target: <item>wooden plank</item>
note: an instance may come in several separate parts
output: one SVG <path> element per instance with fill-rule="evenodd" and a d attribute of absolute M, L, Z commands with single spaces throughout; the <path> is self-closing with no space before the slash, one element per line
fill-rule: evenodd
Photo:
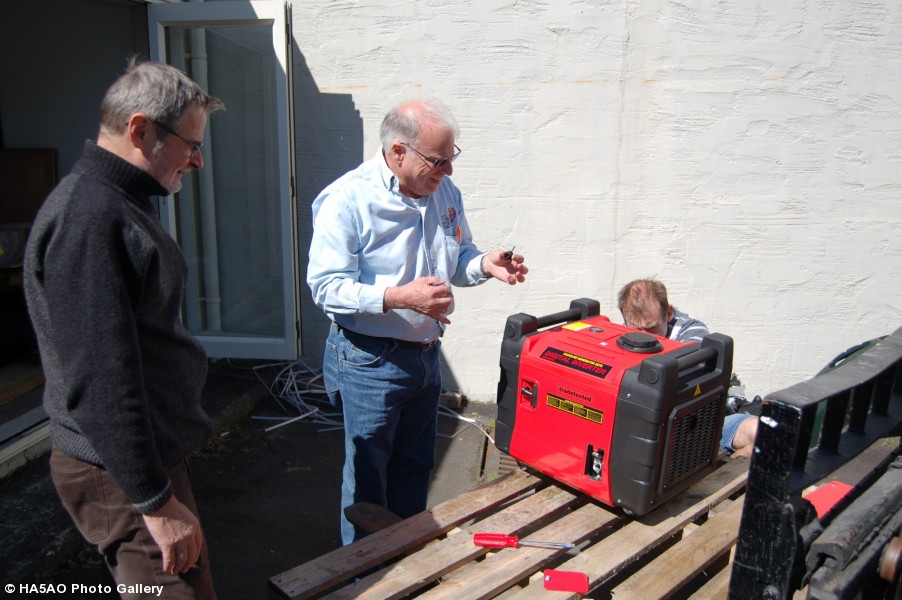
<path fill-rule="evenodd" d="M 385 600 L 399 598 L 427 585 L 449 572 L 488 553 L 490 549 L 473 545 L 473 533 L 489 531 L 514 534 L 552 518 L 557 514 L 584 499 L 564 490 L 553 486 L 544 489 L 519 501 L 463 530 L 459 530 L 442 540 L 432 542 L 418 552 L 327 596 L 328 600 L 359 599 Z"/>
<path fill-rule="evenodd" d="M 731 565 L 722 569 L 691 596 L 692 600 L 727 600 L 729 588 Z"/>
<path fill-rule="evenodd" d="M 0 406 L 38 387 L 44 383 L 43 371 L 39 365 L 20 363 L 12 363 L 0 367 Z"/>
<path fill-rule="evenodd" d="M 348 520 L 368 533 L 372 533 L 376 532 L 396 524 L 403 519 L 396 514 L 377 504 L 366 502 L 359 502 L 346 508 L 344 512 Z"/>
<path fill-rule="evenodd" d="M 278 597 L 294 599 L 311 597 L 348 580 L 362 572 L 424 543 L 475 517 L 489 512 L 504 503 L 542 485 L 543 480 L 519 470 L 505 476 L 490 484 L 476 488 L 419 514 L 408 518 L 394 526 L 375 533 L 349 546 L 344 546 L 297 567 L 290 569 L 272 577 L 269 581 L 270 591 Z"/>
<path fill-rule="evenodd" d="M 482 562 L 468 564 L 443 580 L 441 585 L 423 594 L 420 598 L 457 600 L 461 598 L 474 599 L 491 598 L 528 577 L 567 551 L 527 547 L 521 547 L 516 549 L 501 549 Z M 609 508 L 593 502 L 554 521 L 523 539 L 541 541 L 557 541 L 577 544 L 609 528 L 621 520 L 621 516 Z"/>
<path fill-rule="evenodd" d="M 589 574 L 590 587 L 596 587 L 639 559 L 725 499 L 744 488 L 746 482 L 749 460 L 742 458 L 731 460 L 687 490 L 645 516 L 630 522 L 620 529 L 555 568 L 563 570 L 583 572 Z M 562 592 L 546 592 L 542 586 L 530 585 L 512 596 L 518 600 L 546 598 L 578 598 L 575 594 L 568 595 Z"/>
<path fill-rule="evenodd" d="M 514 586 L 496 595 L 492 600 L 510 600 L 516 596 L 526 586 L 536 586 L 539 588 L 543 588 L 544 584 L 544 575 L 543 570 L 532 574 L 528 580 L 523 580 L 519 582 Z"/>
<path fill-rule="evenodd" d="M 668 598 L 699 574 L 709 565 L 729 551 L 736 541 L 743 503 L 737 500 L 713 515 L 699 528 L 663 553 L 651 563 L 642 568 L 612 590 L 612 598 Z"/>

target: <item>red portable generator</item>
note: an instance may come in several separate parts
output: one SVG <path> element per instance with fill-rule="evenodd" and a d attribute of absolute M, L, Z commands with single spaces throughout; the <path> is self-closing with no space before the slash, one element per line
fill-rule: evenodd
<path fill-rule="evenodd" d="M 646 513 L 714 470 L 716 464 L 732 365 L 733 339 L 714 332 L 700 343 L 686 344 L 651 335 L 612 322 L 599 314 L 599 302 L 586 298 L 572 301 L 569 310 L 538 318 L 521 312 L 507 318 L 501 350 L 495 446 L 517 460 L 604 503 L 637 515 Z"/>

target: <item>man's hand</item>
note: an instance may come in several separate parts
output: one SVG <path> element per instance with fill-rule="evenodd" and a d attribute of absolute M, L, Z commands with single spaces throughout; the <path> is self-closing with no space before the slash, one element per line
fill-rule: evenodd
<path fill-rule="evenodd" d="M 401 309 L 410 309 L 430 317 L 444 324 L 451 324 L 445 316 L 450 309 L 453 300 L 453 296 L 447 283 L 440 279 L 433 277 L 422 277 L 402 286 L 387 288 L 384 295 L 383 302 L 384 310 Z"/>
<path fill-rule="evenodd" d="M 163 558 L 163 569 L 172 574 L 184 573 L 196 564 L 199 559 L 203 543 L 203 536 L 200 524 L 195 515 L 173 495 L 166 504 L 151 515 L 144 515 L 144 520 L 151 535 L 162 550 Z"/>
<path fill-rule="evenodd" d="M 525 276 L 528 272 L 528 268 L 524 265 L 524 258 L 522 255 L 510 253 L 510 258 L 507 257 L 508 252 L 502 249 L 498 249 L 487 253 L 483 258 L 482 265 L 483 272 L 501 281 L 514 285 L 525 281 Z"/>

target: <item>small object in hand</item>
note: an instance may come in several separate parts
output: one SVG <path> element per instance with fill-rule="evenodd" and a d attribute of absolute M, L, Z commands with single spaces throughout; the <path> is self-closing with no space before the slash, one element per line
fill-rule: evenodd
<path fill-rule="evenodd" d="M 510 260 L 512 259 L 515 246 L 509 250 L 505 252 L 503 256 L 505 260 Z"/>
<path fill-rule="evenodd" d="M 564 591 L 585 594 L 589 592 L 588 577 L 586 573 L 570 571 L 563 571 L 548 569 L 543 572 L 544 586 L 546 590 L 555 591 Z"/>
<path fill-rule="evenodd" d="M 554 549 L 570 549 L 575 546 L 569 543 L 520 541 L 518 536 L 508 535 L 497 533 L 478 533 L 473 536 L 473 543 L 478 546 L 502 548 L 507 547 L 517 548 L 523 546 L 536 547 Z"/>

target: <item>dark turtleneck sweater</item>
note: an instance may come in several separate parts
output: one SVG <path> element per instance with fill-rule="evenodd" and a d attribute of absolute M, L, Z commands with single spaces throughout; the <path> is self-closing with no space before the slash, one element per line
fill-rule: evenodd
<path fill-rule="evenodd" d="M 28 307 L 37 336 L 45 376 L 44 407 L 50 419 L 52 441 L 63 453 L 108 470 L 141 514 L 150 514 L 162 506 L 173 493 L 164 467 L 187 457 L 211 435 L 211 422 L 199 405 L 208 365 L 202 348 L 180 322 L 187 269 L 181 250 L 160 223 L 150 197 L 168 193 L 151 175 L 87 140 L 82 158 L 47 198 L 32 227 L 25 258 L 25 288 Z"/>

